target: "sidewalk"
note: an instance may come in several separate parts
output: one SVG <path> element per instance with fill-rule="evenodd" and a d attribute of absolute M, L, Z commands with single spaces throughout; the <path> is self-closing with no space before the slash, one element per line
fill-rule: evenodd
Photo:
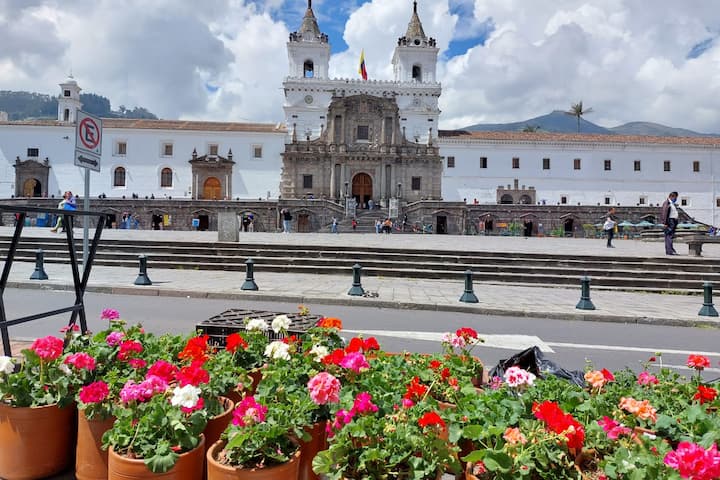
<path fill-rule="evenodd" d="M 152 286 L 133 286 L 138 274 L 138 268 L 105 267 L 99 266 L 93 268 L 88 287 L 88 292 L 171 297 L 222 298 L 336 305 L 369 306 L 386 308 L 449 311 L 544 318 L 667 325 L 720 327 L 718 318 L 697 316 L 704 300 L 701 295 L 660 294 L 605 290 L 591 290 L 591 298 L 597 310 L 591 311 L 578 310 L 574 307 L 580 299 L 580 284 L 575 288 L 525 286 L 476 282 L 473 287 L 480 303 L 470 304 L 458 302 L 465 288 L 461 277 L 456 281 L 371 277 L 362 277 L 364 290 L 378 296 L 354 297 L 346 295 L 352 284 L 352 271 L 345 275 L 324 275 L 265 273 L 256 269 L 255 280 L 259 288 L 256 292 L 239 290 L 245 278 L 245 272 L 153 269 L 150 259 L 148 273 Z M 502 248 L 506 251 L 540 252 L 544 251 L 561 252 L 571 256 L 575 253 L 609 255 L 602 240 L 534 238 L 471 237 L 390 235 L 388 239 L 374 234 L 337 235 L 323 234 L 243 234 L 240 242 L 303 244 L 332 244 L 380 245 L 424 249 L 458 249 L 489 250 Z M 15 262 L 11 271 L 7 288 L 30 288 L 73 289 L 69 265 L 46 264 L 45 269 L 49 277 L 46 281 L 29 280 L 35 264 Z M 123 237 L 213 241 L 217 239 L 215 232 L 159 232 L 114 230 L 103 234 L 103 238 L 119 238 Z M 661 244 L 628 240 L 616 242 L 617 248 L 611 251 L 613 255 L 637 255 L 663 249 Z M 720 249 L 708 248 L 707 257 L 720 258 Z M 36 236 L 36 229 L 23 234 Z M 685 244 L 678 244 L 678 251 L 686 249 Z"/>

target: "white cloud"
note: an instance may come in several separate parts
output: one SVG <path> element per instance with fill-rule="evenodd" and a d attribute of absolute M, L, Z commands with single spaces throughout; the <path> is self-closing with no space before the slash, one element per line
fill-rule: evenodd
<path fill-rule="evenodd" d="M 704 131 L 720 132 L 720 41 L 709 41 L 720 32 L 720 11 L 713 0 L 640 2 L 633 0 L 474 0 L 474 18 L 460 18 L 449 13 L 449 4 L 467 6 L 472 0 L 420 0 L 418 7 L 426 34 L 437 39 L 441 51 L 437 75 L 443 86 L 441 127 L 456 128 L 479 122 L 517 121 L 567 107 L 580 99 L 596 111 L 587 119 L 608 126 L 634 120 L 645 120 Z M 303 0 L 205 0 L 200 9 L 197 0 L 0 0 L 0 89 L 25 90 L 56 94 L 58 84 L 71 70 L 84 90 L 110 97 L 113 106 L 143 106 L 164 118 L 271 121 L 283 120 L 281 83 L 287 72 L 286 42 L 288 33 L 299 28 L 273 19 L 269 13 L 292 8 L 292 19 L 306 6 Z M 344 0 L 344 5 L 316 0 L 313 5 L 322 28 L 328 12 L 351 11 L 343 33 L 349 50 L 332 55 L 330 76 L 356 78 L 360 51 L 364 49 L 370 78 L 392 79 L 391 59 L 398 38 L 404 34 L 413 9 L 408 0 Z M 451 58 L 448 48 L 453 39 L 464 40 L 490 23 L 494 28 L 487 41 Z M 710 46 L 697 58 L 688 58 L 690 52 L 704 41 Z"/>

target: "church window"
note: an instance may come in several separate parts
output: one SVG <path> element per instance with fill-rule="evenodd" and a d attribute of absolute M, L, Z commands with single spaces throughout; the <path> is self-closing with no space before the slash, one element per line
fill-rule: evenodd
<path fill-rule="evenodd" d="M 27 157 L 30 158 L 35 158 L 39 157 L 39 149 L 37 148 L 28 148 L 27 151 Z"/>
<path fill-rule="evenodd" d="M 64 90 L 63 95 L 64 93 L 64 97 L 70 97 L 71 95 L 71 94 L 70 90 Z"/>
<path fill-rule="evenodd" d="M 127 143 L 124 141 L 119 141 L 115 143 L 115 155 L 122 156 L 126 155 L 127 153 Z"/>
<path fill-rule="evenodd" d="M 670 172 L 671 170 L 671 162 L 667 160 L 663 162 L 663 170 L 666 172 Z"/>
<path fill-rule="evenodd" d="M 612 163 L 610 159 L 606 159 L 605 161 L 604 159 L 604 170 L 607 171 L 611 171 L 612 169 Z"/>
<path fill-rule="evenodd" d="M 113 187 L 126 187 L 126 171 L 124 167 L 116 167 L 113 173 Z"/>
<path fill-rule="evenodd" d="M 164 143 L 163 146 L 163 156 L 170 157 L 174 156 L 173 155 L 173 144 L 171 143 Z"/>
<path fill-rule="evenodd" d="M 716 198 L 716 206 L 719 207 L 720 207 L 720 197 Z"/>
<path fill-rule="evenodd" d="M 335 143 L 341 142 L 340 141 L 342 137 L 342 118 L 340 115 L 336 115 L 333 123 L 334 127 L 334 137 Z"/>
<path fill-rule="evenodd" d="M 606 205 L 610 205 L 611 203 L 611 198 L 607 196 L 605 196 L 604 199 L 604 204 Z"/>
<path fill-rule="evenodd" d="M 543 170 L 550 170 L 550 158 L 543 158 L 542 160 Z"/>
<path fill-rule="evenodd" d="M 162 169 L 161 174 L 161 187 L 164 188 L 172 188 L 173 184 L 173 174 L 172 169 L 166 167 Z"/>
<path fill-rule="evenodd" d="M 254 145 L 253 148 L 253 158 L 258 159 L 262 158 L 263 154 L 263 150 L 261 145 Z"/>
<path fill-rule="evenodd" d="M 303 175 L 303 188 L 306 189 L 312 189 L 313 187 L 313 175 Z"/>
<path fill-rule="evenodd" d="M 638 171 L 637 172 L 641 171 L 641 161 L 639 160 L 635 160 L 634 163 L 634 171 Z"/>
<path fill-rule="evenodd" d="M 680 205 L 684 207 L 689 205 L 689 199 L 686 197 L 681 197 L 680 201 Z"/>
<path fill-rule="evenodd" d="M 369 126 L 367 125 L 358 125 L 357 128 L 357 139 L 360 140 L 369 140 Z"/>
<path fill-rule="evenodd" d="M 310 60 L 308 60 L 304 62 L 304 75 L 302 75 L 306 78 L 313 78 L 314 76 L 314 63 Z"/>
<path fill-rule="evenodd" d="M 562 197 L 561 195 L 560 203 L 564 205 L 568 203 L 568 197 L 563 195 Z"/>
<path fill-rule="evenodd" d="M 487 157 L 480 157 L 480 168 L 483 169 L 487 169 L 488 167 L 488 161 Z"/>
<path fill-rule="evenodd" d="M 574 170 L 581 170 L 581 159 L 579 158 L 575 158 L 573 162 Z"/>
<path fill-rule="evenodd" d="M 512 158 L 512 168 L 515 169 L 519 169 L 520 167 L 520 161 L 519 157 L 516 157 Z"/>
<path fill-rule="evenodd" d="M 413 65 L 412 70 L 412 79 L 416 81 L 421 82 L 422 80 L 422 73 L 421 66 L 419 65 Z"/>
<path fill-rule="evenodd" d="M 412 177 L 411 182 L 411 188 L 414 192 L 415 191 L 421 190 L 421 177 L 417 176 L 419 177 Z"/>
<path fill-rule="evenodd" d="M 700 162 L 698 161 L 693 161 L 693 172 L 700 172 Z"/>
<path fill-rule="evenodd" d="M 447 168 L 455 168 L 455 157 L 453 156 L 448 156 L 447 159 Z"/>
<path fill-rule="evenodd" d="M 70 114 L 70 110 L 68 109 L 64 109 L 64 111 L 63 118 L 65 122 L 68 122 L 69 120 Z"/>
<path fill-rule="evenodd" d="M 208 155 L 212 156 L 216 156 L 218 155 L 219 147 L 217 144 L 209 144 L 208 147 Z"/>
<path fill-rule="evenodd" d="M 646 205 L 647 203 L 647 197 L 645 196 L 640 196 L 639 199 L 639 205 Z"/>

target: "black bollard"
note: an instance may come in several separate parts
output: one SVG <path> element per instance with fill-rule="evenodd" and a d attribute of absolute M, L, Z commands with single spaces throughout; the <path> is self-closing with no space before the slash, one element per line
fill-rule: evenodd
<path fill-rule="evenodd" d="M 153 285 L 147 274 L 147 258 L 145 255 L 141 255 L 137 258 L 139 258 L 139 274 L 134 283 L 136 285 L 141 285 L 145 286 L 148 285 Z"/>
<path fill-rule="evenodd" d="M 30 279 L 33 280 L 47 280 L 48 276 L 44 269 L 44 252 L 41 248 L 36 251 L 36 264 L 34 272 L 31 274 Z"/>
<path fill-rule="evenodd" d="M 718 313 L 714 306 L 712 298 L 712 282 L 704 282 L 703 286 L 704 296 L 704 301 L 703 306 L 700 310 L 698 314 L 700 316 L 718 317 Z"/>
<path fill-rule="evenodd" d="M 576 309 L 589 310 L 595 310 L 595 307 L 590 298 L 590 279 L 587 275 L 581 278 L 581 298 L 577 305 L 576 304 Z"/>
<path fill-rule="evenodd" d="M 246 265 L 246 278 L 242 286 L 241 285 L 241 290 L 248 290 L 255 291 L 260 290 L 254 280 L 254 264 L 253 260 L 249 258 L 245 263 Z"/>
<path fill-rule="evenodd" d="M 465 278 L 465 289 L 463 294 L 458 301 L 468 303 L 478 303 L 479 301 L 473 290 L 473 281 L 472 277 L 473 275 L 472 271 L 469 269 L 464 272 Z"/>
<path fill-rule="evenodd" d="M 353 283 L 351 288 L 348 292 L 348 295 L 353 296 L 364 296 L 365 292 L 361 284 L 361 271 L 362 267 L 358 264 L 352 266 L 353 272 Z"/>

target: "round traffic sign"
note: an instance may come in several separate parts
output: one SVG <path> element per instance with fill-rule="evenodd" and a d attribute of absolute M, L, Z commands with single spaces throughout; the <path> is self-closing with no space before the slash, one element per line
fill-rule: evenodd
<path fill-rule="evenodd" d="M 98 148 L 101 138 L 101 131 L 94 119 L 87 117 L 82 119 L 79 125 L 79 136 L 83 147 L 89 150 L 94 150 Z"/>

